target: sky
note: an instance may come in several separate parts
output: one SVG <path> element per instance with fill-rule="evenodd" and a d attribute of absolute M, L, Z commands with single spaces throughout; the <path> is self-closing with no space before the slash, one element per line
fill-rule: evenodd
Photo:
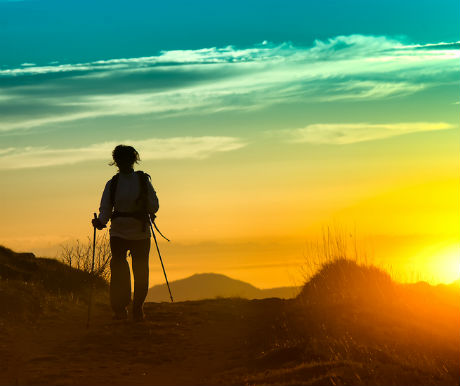
<path fill-rule="evenodd" d="M 112 148 L 121 143 L 135 146 L 143 160 L 137 168 L 150 174 L 160 201 L 157 225 L 173 242 L 160 242 L 170 281 L 201 272 L 219 272 L 264 288 L 303 283 L 305 267 L 312 264 L 309 246 L 320 241 L 327 228 L 358 242 L 363 256 L 388 269 L 400 280 L 424 279 L 433 283 L 450 282 L 460 277 L 459 182 L 459 75 L 460 41 L 458 19 L 460 4 L 452 0 L 430 1 L 243 1 L 221 2 L 84 1 L 0 0 L 0 200 L 1 206 L 0 243 L 16 250 L 57 257 L 61 244 L 92 236 L 91 215 L 97 210 L 104 185 L 117 170 L 109 165 Z M 161 269 L 152 251 L 150 284 L 162 283 Z"/>

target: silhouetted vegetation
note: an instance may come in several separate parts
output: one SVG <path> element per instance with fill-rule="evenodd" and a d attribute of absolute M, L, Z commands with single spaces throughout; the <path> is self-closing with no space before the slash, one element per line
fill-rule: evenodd
<path fill-rule="evenodd" d="M 361 265 L 354 261 L 342 257 L 335 260 L 326 262 L 321 268 L 303 287 L 298 298 L 307 303 L 340 303 L 345 304 L 359 301 L 361 302 L 372 303 L 376 302 L 385 303 L 392 300 L 396 295 L 395 290 L 395 284 L 388 273 L 377 267 L 370 265 Z"/>
<path fill-rule="evenodd" d="M 85 272 L 90 273 L 92 268 L 93 241 L 89 238 L 83 241 L 78 239 L 61 245 L 60 260 L 68 266 Z M 105 233 L 97 237 L 96 243 L 93 275 L 108 281 L 110 277 L 110 269 L 109 262 L 111 257 L 110 242 L 106 234 Z"/>
<path fill-rule="evenodd" d="M 55 307 L 61 303 L 70 301 L 79 302 L 87 302 L 90 283 L 94 284 L 97 289 L 101 290 L 106 288 L 107 284 L 104 279 L 75 268 L 70 267 L 54 259 L 44 258 L 37 258 L 31 253 L 18 253 L 0 245 L 0 305 L 0 315 L 22 319 L 36 318 L 38 313 L 43 311 L 46 306 Z"/>

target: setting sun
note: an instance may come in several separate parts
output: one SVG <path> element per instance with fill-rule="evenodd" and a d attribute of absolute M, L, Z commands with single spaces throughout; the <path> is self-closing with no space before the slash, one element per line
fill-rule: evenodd
<path fill-rule="evenodd" d="M 420 257 L 420 261 L 425 263 L 423 269 L 425 272 L 425 276 L 428 281 L 444 283 L 449 284 L 456 280 L 460 279 L 460 244 L 449 244 L 451 245 L 430 248 L 424 251 Z"/>

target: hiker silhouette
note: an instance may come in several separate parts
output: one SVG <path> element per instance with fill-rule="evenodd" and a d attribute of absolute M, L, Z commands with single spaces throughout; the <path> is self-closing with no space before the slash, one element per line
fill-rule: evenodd
<path fill-rule="evenodd" d="M 140 161 L 139 153 L 131 146 L 117 145 L 112 153 L 113 161 L 109 164 L 118 166 L 118 173 L 106 183 L 101 200 L 98 217 L 92 220 L 92 225 L 98 229 L 106 228 L 107 221 L 111 220 L 110 232 L 110 244 L 112 257 L 110 263 L 111 274 L 110 287 L 110 300 L 115 319 L 120 320 L 127 319 L 128 315 L 127 307 L 131 301 L 131 279 L 127 256 L 128 249 L 132 258 L 132 265 L 134 280 L 134 292 L 132 306 L 132 316 L 135 321 L 140 321 L 144 319 L 143 306 L 148 291 L 149 277 L 150 226 L 150 219 L 154 219 L 159 207 L 157 195 L 151 183 L 149 175 L 141 171 L 134 171 L 134 164 Z"/>

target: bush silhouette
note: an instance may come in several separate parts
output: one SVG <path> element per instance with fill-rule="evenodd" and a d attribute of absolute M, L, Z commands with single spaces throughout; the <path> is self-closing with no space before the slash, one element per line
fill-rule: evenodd
<path fill-rule="evenodd" d="M 395 283 L 387 272 L 375 266 L 360 264 L 355 261 L 344 258 L 338 258 L 338 259 L 324 263 L 318 272 L 308 281 L 304 285 L 299 295 L 300 299 L 307 300 L 311 303 L 319 302 L 324 303 L 349 302 L 354 302 L 358 301 L 365 302 L 385 302 L 390 301 L 395 289 Z"/>

